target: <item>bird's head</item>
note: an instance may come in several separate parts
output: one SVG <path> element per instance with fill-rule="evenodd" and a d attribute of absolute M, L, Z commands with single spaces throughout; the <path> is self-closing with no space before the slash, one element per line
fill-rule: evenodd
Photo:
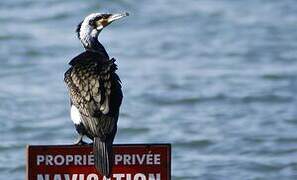
<path fill-rule="evenodd" d="M 78 25 L 76 30 L 78 37 L 81 41 L 83 44 L 85 48 L 87 48 L 92 45 L 93 42 L 91 41 L 97 40 L 98 36 L 102 29 L 110 24 L 114 21 L 120 19 L 129 15 L 128 13 L 111 14 L 93 13 L 85 17 L 85 19 Z"/>

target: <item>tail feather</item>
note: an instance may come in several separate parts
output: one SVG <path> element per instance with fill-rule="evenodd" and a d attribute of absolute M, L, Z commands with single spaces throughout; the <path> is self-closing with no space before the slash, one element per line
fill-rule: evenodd
<path fill-rule="evenodd" d="M 109 177 L 111 173 L 112 165 L 112 143 L 111 143 L 107 141 L 101 141 L 100 138 L 96 137 L 94 138 L 93 149 L 95 161 L 95 166 L 98 171 L 103 175 L 107 177 Z"/>

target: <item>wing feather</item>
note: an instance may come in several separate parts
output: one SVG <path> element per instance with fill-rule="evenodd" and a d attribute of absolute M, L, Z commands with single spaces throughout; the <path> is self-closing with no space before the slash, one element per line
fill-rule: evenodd
<path fill-rule="evenodd" d="M 101 63 L 92 60 L 88 61 L 86 60 L 82 63 L 77 63 L 72 66 L 65 74 L 65 78 L 64 79 L 68 87 L 71 99 L 73 103 L 79 110 L 82 116 L 82 121 L 86 129 L 88 129 L 92 137 L 98 137 L 98 136 L 103 138 L 111 132 L 116 125 L 117 117 L 113 116 L 110 112 L 111 87 L 113 83 L 112 81 L 119 81 L 111 77 L 118 77 L 112 74 L 115 74 L 116 66 L 114 63 L 114 59 Z"/>

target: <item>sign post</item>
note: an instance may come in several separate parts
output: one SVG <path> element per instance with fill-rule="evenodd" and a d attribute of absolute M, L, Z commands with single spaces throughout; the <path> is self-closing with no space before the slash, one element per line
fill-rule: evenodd
<path fill-rule="evenodd" d="M 92 153 L 92 146 L 88 145 L 79 146 L 75 145 L 55 145 L 31 146 L 31 145 L 27 147 L 27 180 L 109 180 L 108 178 L 104 177 L 97 172 L 94 166 L 94 157 Z M 170 180 L 171 176 L 171 144 L 118 144 L 113 146 L 114 160 L 114 164 L 110 180 Z"/>

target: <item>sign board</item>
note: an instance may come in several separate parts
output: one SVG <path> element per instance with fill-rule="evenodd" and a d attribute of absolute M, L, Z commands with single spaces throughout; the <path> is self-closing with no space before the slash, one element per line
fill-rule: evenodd
<path fill-rule="evenodd" d="M 97 172 L 94 166 L 94 157 L 92 153 L 92 145 L 86 145 L 81 146 L 75 145 L 54 145 L 32 146 L 31 145 L 27 147 L 27 180 L 109 180 L 108 178 L 104 177 Z M 171 148 L 170 144 L 118 144 L 113 146 L 114 158 L 114 164 L 110 180 L 169 180 L 171 175 Z"/>

